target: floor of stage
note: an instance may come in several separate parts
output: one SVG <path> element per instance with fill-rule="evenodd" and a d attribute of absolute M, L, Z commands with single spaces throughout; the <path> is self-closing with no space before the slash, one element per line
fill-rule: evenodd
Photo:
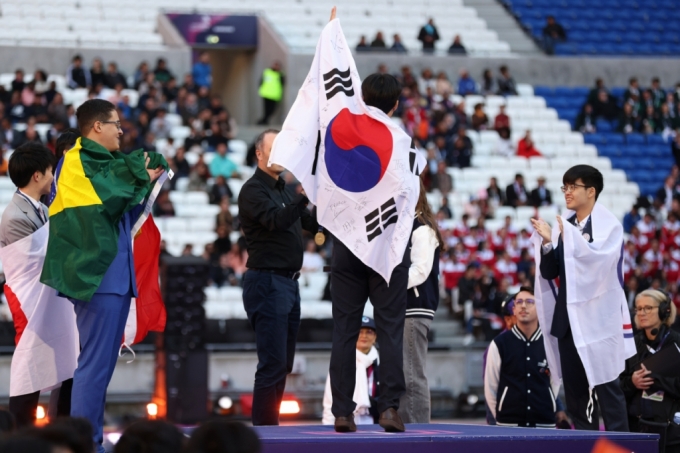
<path fill-rule="evenodd" d="M 403 452 L 438 453 L 457 451 L 468 453 L 499 452 L 508 453 L 590 453 L 597 440 L 604 438 L 635 453 L 658 453 L 658 436 L 645 434 L 580 431 L 572 430 L 539 429 L 457 424 L 406 424 L 406 433 L 387 433 L 377 425 L 360 425 L 356 433 L 335 433 L 332 426 L 308 425 L 254 427 L 263 442 L 263 453 L 281 453 L 285 452 L 308 453 L 355 453 L 369 451 L 373 453 L 399 453 Z"/>

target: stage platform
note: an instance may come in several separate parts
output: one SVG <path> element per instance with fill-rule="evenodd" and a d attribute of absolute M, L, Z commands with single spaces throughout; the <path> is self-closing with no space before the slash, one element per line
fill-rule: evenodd
<path fill-rule="evenodd" d="M 335 434 L 332 426 L 310 425 L 254 427 L 263 442 L 263 453 L 358 453 L 362 452 L 379 453 L 447 453 L 454 452 L 479 453 L 590 453 L 597 440 L 603 437 L 635 453 L 658 453 L 658 435 L 547 429 L 515 428 L 480 425 L 448 424 L 406 424 L 406 433 L 387 433 L 377 425 L 360 425 L 356 433 Z"/>

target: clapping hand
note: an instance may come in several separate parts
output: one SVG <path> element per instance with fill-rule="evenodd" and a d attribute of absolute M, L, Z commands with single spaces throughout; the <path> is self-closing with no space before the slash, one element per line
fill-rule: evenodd
<path fill-rule="evenodd" d="M 544 221 L 539 219 L 531 219 L 532 226 L 539 235 L 543 240 L 543 244 L 545 245 L 551 242 L 552 238 L 552 229 L 550 225 Z"/>

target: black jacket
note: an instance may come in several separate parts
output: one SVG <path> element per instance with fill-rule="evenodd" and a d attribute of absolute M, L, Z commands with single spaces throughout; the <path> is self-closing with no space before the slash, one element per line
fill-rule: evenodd
<path fill-rule="evenodd" d="M 496 415 L 497 425 L 509 424 L 527 427 L 545 426 L 555 426 L 556 402 L 550 384 L 550 372 L 548 367 L 544 344 L 540 327 L 528 340 L 516 325 L 511 329 L 497 336 L 493 341 L 498 350 L 501 362 L 496 401 Z M 491 350 L 486 360 L 492 360 Z"/>
<path fill-rule="evenodd" d="M 539 188 L 534 188 L 531 192 L 529 199 L 531 206 L 538 207 L 545 205 L 552 205 L 552 199 L 550 190 L 546 188 L 545 191 L 544 197 L 541 197 Z"/>
<path fill-rule="evenodd" d="M 656 401 L 642 398 L 642 391 L 633 386 L 632 375 L 637 369 L 640 362 L 652 355 L 648 348 L 648 344 L 655 349 L 659 349 L 659 343 L 663 342 L 660 349 L 673 348 L 677 344 L 680 348 L 680 334 L 666 326 L 662 326 L 655 342 L 650 343 L 647 339 L 644 331 L 639 331 L 635 336 L 637 354 L 626 361 L 626 368 L 620 377 L 620 385 L 626 397 L 631 431 L 640 431 L 639 422 L 640 418 L 651 421 L 664 423 L 673 420 L 673 414 L 680 411 L 680 376 L 670 377 L 662 377 L 651 373 L 654 380 L 653 386 L 647 390 L 648 395 L 660 391 L 664 392 L 663 401 Z M 680 444 L 680 426 L 674 424 L 667 432 L 666 444 Z"/>

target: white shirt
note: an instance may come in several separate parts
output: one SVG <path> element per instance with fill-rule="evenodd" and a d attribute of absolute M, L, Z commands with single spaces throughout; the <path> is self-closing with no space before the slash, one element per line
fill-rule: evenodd
<path fill-rule="evenodd" d="M 412 243 L 410 254 L 411 260 L 411 265 L 409 269 L 408 288 L 416 287 L 426 281 L 432 269 L 435 252 L 439 244 L 436 233 L 431 227 L 424 225 L 413 231 L 411 239 Z"/>
<path fill-rule="evenodd" d="M 43 222 L 46 222 L 47 220 L 41 204 L 40 202 L 34 199 L 19 189 L 18 190 L 25 198 L 31 202 L 36 211 Z"/>

